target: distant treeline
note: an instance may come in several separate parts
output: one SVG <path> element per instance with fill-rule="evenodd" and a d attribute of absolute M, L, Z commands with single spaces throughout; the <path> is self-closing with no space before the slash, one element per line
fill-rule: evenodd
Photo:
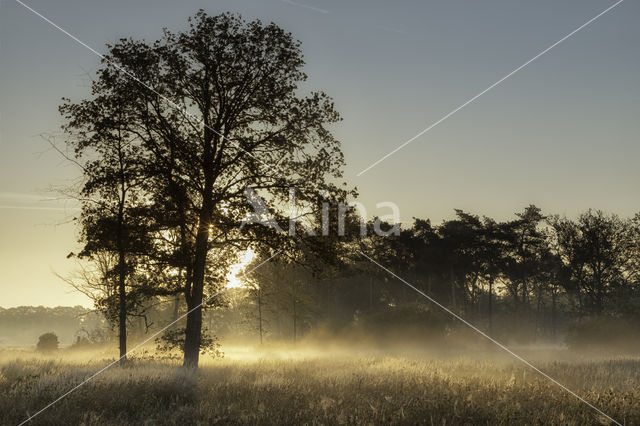
<path fill-rule="evenodd" d="M 457 210 L 455 218 L 436 225 L 425 219 L 415 219 L 411 227 L 402 230 L 399 235 L 382 237 L 373 233 L 343 242 L 341 261 L 308 267 L 315 261 L 310 258 L 298 263 L 274 259 L 251 273 L 254 283 L 248 289 L 247 309 L 248 317 L 256 330 L 294 340 L 303 334 L 328 324 L 338 328 L 359 323 L 375 334 L 386 329 L 398 332 L 398 327 L 446 329 L 456 322 L 427 299 L 357 252 L 360 251 L 429 296 L 487 331 L 524 341 L 564 339 L 569 331 L 569 340 L 578 336 L 597 339 L 611 334 L 620 335 L 618 327 L 625 327 L 625 339 L 633 338 L 640 322 L 640 214 L 629 220 L 590 209 L 575 219 L 544 215 L 538 207 L 531 205 L 516 215 L 513 220 L 502 222 Z M 221 327 L 229 327 L 229 321 L 221 321 Z M 256 266 L 265 259 L 255 259 Z"/>
<path fill-rule="evenodd" d="M 12 308 L 0 308 L 0 346 L 35 346 L 39 336 L 48 332 L 55 332 L 59 339 L 61 344 L 67 345 L 76 341 L 78 336 L 83 337 L 93 332 L 98 328 L 104 326 L 106 323 L 100 314 L 81 306 L 67 307 L 20 306 Z"/>

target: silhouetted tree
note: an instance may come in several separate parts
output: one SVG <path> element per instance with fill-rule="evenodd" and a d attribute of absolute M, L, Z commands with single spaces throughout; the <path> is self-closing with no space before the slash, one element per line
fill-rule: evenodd
<path fill-rule="evenodd" d="M 456 219 L 445 221 L 438 229 L 438 233 L 441 237 L 440 244 L 447 254 L 447 264 L 449 268 L 449 276 L 451 287 L 451 308 L 463 310 L 468 307 L 466 302 L 475 303 L 477 295 L 477 284 L 481 274 L 481 259 L 479 255 L 483 237 L 483 227 L 482 222 L 478 216 L 456 209 Z"/>
<path fill-rule="evenodd" d="M 530 288 L 539 271 L 539 263 L 546 244 L 546 238 L 540 227 L 545 218 L 538 207 L 530 205 L 521 213 L 516 213 L 517 219 L 509 223 L 510 240 L 508 257 L 505 271 L 508 276 L 508 288 L 512 295 L 515 303 L 515 308 L 521 308 L 526 315 L 530 309 Z"/>
<path fill-rule="evenodd" d="M 490 218 L 484 218 L 483 223 L 483 227 L 482 244 L 478 251 L 482 273 L 483 280 L 486 281 L 488 287 L 487 302 L 487 310 L 488 326 L 489 332 L 492 332 L 493 322 L 493 306 L 495 286 L 497 280 L 503 276 L 506 265 L 506 256 L 509 239 L 508 228 L 506 224 L 501 224 Z"/>
<path fill-rule="evenodd" d="M 59 109 L 66 123 L 63 128 L 67 137 L 65 142 L 75 155 L 75 163 L 81 166 L 83 171 L 82 186 L 77 196 L 83 205 L 79 221 L 81 228 L 81 237 L 84 247 L 79 256 L 89 258 L 103 252 L 113 253 L 117 258 L 117 263 L 107 273 L 116 277 L 118 330 L 121 361 L 126 361 L 127 317 L 131 303 L 127 301 L 127 281 L 133 274 L 137 255 L 145 252 L 149 248 L 145 242 L 147 210 L 145 192 L 146 176 L 143 168 L 147 160 L 138 135 L 129 129 L 129 122 L 134 119 L 133 112 L 128 106 L 131 100 L 131 94 L 113 89 L 108 82 L 100 79 L 92 83 L 92 98 L 76 103 L 66 98 Z M 106 303 L 115 302 L 105 298 Z"/>
<path fill-rule="evenodd" d="M 628 284 L 628 271 L 630 256 L 630 240 L 631 234 L 628 224 L 615 215 L 606 216 L 602 211 L 589 211 L 581 215 L 576 222 L 568 219 L 556 217 L 551 220 L 556 236 L 559 255 L 570 272 L 570 278 L 578 292 L 580 308 L 588 313 L 602 314 L 605 302 Z"/>
<path fill-rule="evenodd" d="M 202 322 L 202 309 L 208 265 L 212 258 L 231 246 L 238 250 L 257 244 L 278 246 L 283 236 L 263 226 L 247 226 L 240 232 L 236 229 L 251 210 L 245 198 L 246 187 L 250 187 L 268 198 L 274 211 L 281 211 L 289 199 L 289 188 L 295 188 L 298 204 L 313 199 L 323 192 L 337 193 L 341 190 L 327 177 L 340 178 L 343 160 L 338 143 L 325 126 L 340 119 L 331 101 L 324 93 L 315 92 L 302 96 L 298 87 L 306 78 L 299 43 L 275 24 L 264 25 L 259 21 L 246 22 L 236 15 L 226 14 L 211 17 L 202 11 L 190 20 L 188 30 L 176 34 L 166 31 L 162 39 L 152 44 L 125 38 L 110 46 L 94 89 L 94 96 L 110 98 L 123 104 L 128 112 L 121 132 L 138 136 L 147 158 L 145 171 L 154 215 L 162 236 L 172 234 L 171 244 L 175 244 L 184 275 L 183 290 L 190 313 L 187 318 L 184 360 L 185 366 L 197 366 Z"/>

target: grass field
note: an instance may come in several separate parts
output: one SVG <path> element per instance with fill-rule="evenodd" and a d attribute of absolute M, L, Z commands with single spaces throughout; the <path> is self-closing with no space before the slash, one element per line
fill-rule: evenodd
<path fill-rule="evenodd" d="M 606 418 L 522 364 L 494 352 L 476 353 L 473 358 L 442 354 L 412 353 L 349 352 L 333 349 L 318 350 L 281 348 L 261 349 L 227 347 L 225 359 L 204 359 L 200 370 L 195 374 L 186 374 L 176 362 L 139 358 L 125 368 L 114 366 L 33 419 L 30 425 L 212 424 L 513 424 L 549 424 L 566 425 L 609 424 Z M 98 354 L 71 354 L 50 358 L 6 350 L 0 357 L 0 424 L 18 424 L 107 364 L 110 360 Z M 624 425 L 640 424 L 640 358 L 588 357 L 561 351 L 526 354 L 544 370 Z"/>

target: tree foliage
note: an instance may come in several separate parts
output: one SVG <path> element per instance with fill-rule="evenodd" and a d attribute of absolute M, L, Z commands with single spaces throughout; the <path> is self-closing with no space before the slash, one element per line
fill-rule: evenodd
<path fill-rule="evenodd" d="M 92 98 L 76 103 L 67 100 L 61 108 L 69 130 L 76 133 L 75 151 L 81 156 L 89 149 L 97 155 L 95 161 L 85 163 L 85 195 L 99 195 L 102 202 L 97 209 L 86 203 L 81 219 L 86 252 L 117 249 L 121 255 L 117 270 L 121 281 L 132 280 L 139 253 L 156 269 L 152 275 L 172 276 L 176 279 L 154 283 L 160 294 L 183 293 L 188 309 L 185 343 L 185 365 L 197 366 L 202 322 L 202 304 L 224 285 L 225 268 L 239 251 L 249 247 L 293 250 L 295 242 L 265 226 L 237 227 L 252 209 L 246 199 L 247 187 L 265 196 L 275 217 L 281 218 L 293 187 L 298 205 L 315 201 L 321 193 L 345 200 L 347 192 L 339 181 L 344 160 L 338 142 L 326 127 L 340 119 L 331 99 L 322 92 L 305 92 L 300 86 L 307 78 L 299 42 L 277 25 L 254 21 L 248 22 L 233 14 L 210 16 L 201 11 L 191 18 L 187 30 L 175 34 L 165 29 L 163 37 L 153 43 L 125 38 L 109 46 L 92 89 Z M 120 290 L 120 312 L 127 311 L 125 292 Z"/>

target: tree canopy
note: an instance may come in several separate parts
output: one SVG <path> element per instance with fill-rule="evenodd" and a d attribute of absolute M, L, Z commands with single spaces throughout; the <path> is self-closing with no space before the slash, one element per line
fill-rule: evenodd
<path fill-rule="evenodd" d="M 180 279 L 166 291 L 183 292 L 189 311 L 185 342 L 185 365 L 197 365 L 202 316 L 201 306 L 205 300 L 205 283 L 209 283 L 211 295 L 220 287 L 226 261 L 233 253 L 251 246 L 275 247 L 284 242 L 283 238 L 265 227 L 246 227 L 239 233 L 238 226 L 251 209 L 244 196 L 248 187 L 267 196 L 276 215 L 289 200 L 290 188 L 295 188 L 298 204 L 315 200 L 322 194 L 345 198 L 345 187 L 339 182 L 344 162 L 339 143 L 326 127 L 340 119 L 331 99 L 322 92 L 304 92 L 300 86 L 307 78 L 299 41 L 273 23 L 248 22 L 230 13 L 210 17 L 202 10 L 192 17 L 186 30 L 175 34 L 165 29 L 162 39 L 152 42 L 124 38 L 109 46 L 88 99 L 76 102 L 67 99 L 61 108 L 72 148 L 83 165 L 85 182 L 81 195 L 101 198 L 98 204 L 86 200 L 81 219 L 86 254 L 101 250 L 115 250 L 122 256 L 117 268 L 122 289 L 133 274 L 135 256 L 141 252 L 163 268 L 172 268 Z M 121 325 L 125 320 L 126 292 L 120 291 Z"/>

